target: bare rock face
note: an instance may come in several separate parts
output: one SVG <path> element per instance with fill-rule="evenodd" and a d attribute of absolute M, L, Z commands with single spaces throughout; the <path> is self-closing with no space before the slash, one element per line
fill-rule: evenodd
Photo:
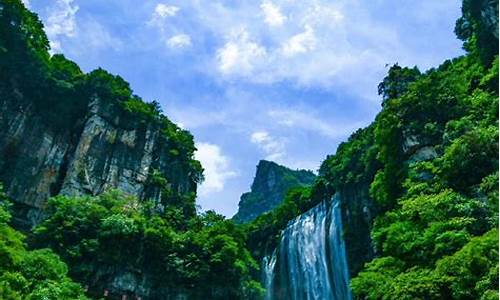
<path fill-rule="evenodd" d="M 349 272 L 351 276 L 355 276 L 362 268 L 364 264 L 372 259 L 376 253 L 372 243 L 370 234 L 372 227 L 373 221 L 378 212 L 378 210 L 373 200 L 369 195 L 369 185 L 365 183 L 356 183 L 342 186 L 338 191 L 337 195 L 340 201 L 343 223 L 343 237 L 346 243 L 347 258 L 349 267 Z"/>
<path fill-rule="evenodd" d="M 196 184 L 179 155 L 172 155 L 169 148 L 168 139 L 161 131 L 161 127 L 155 123 L 127 119 L 122 110 L 96 97 L 88 101 L 86 109 L 65 127 L 57 126 L 38 112 L 28 99 L 18 98 L 0 98 L 0 179 L 6 192 L 15 202 L 15 214 L 17 225 L 29 228 L 40 222 L 44 218 L 43 209 L 48 198 L 57 194 L 74 195 L 90 194 L 95 195 L 113 187 L 143 199 L 161 200 L 159 190 L 149 183 L 149 177 L 153 171 L 158 171 L 168 182 L 171 188 L 180 193 L 187 193 L 196 191 Z"/>

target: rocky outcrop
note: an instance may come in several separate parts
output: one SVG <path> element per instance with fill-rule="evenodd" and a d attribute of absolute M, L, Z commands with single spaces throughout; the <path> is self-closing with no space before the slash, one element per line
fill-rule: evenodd
<path fill-rule="evenodd" d="M 340 202 L 343 222 L 343 235 L 346 245 L 347 259 L 349 268 L 349 272 L 351 276 L 355 275 L 362 269 L 363 265 L 374 257 L 375 253 L 370 234 L 374 218 L 377 214 L 377 208 L 373 200 L 369 195 L 369 185 L 360 183 L 345 186 L 337 192 L 338 198 Z"/>
<path fill-rule="evenodd" d="M 248 222 L 256 218 L 260 215 L 271 210 L 279 205 L 283 200 L 287 191 L 291 188 L 310 185 L 315 180 L 315 175 L 311 171 L 301 170 L 293 170 L 269 161 L 261 160 L 258 165 L 255 177 L 251 187 L 251 191 L 243 194 L 240 199 L 238 212 L 232 219 L 242 223 Z"/>
<path fill-rule="evenodd" d="M 76 195 L 86 194 L 95 195 L 111 188 L 116 188 L 142 199 L 149 198 L 159 202 L 159 190 L 150 183 L 150 175 L 154 172 L 158 172 L 167 180 L 170 188 L 182 194 L 196 191 L 196 184 L 183 163 L 183 158 L 176 153 L 172 154 L 169 147 L 168 138 L 162 131 L 160 124 L 129 118 L 123 109 L 109 101 L 103 101 L 96 96 L 88 100 L 85 108 L 64 127 L 53 125 L 57 123 L 38 111 L 29 99 L 24 99 L 21 94 L 19 97 L 3 97 L 0 102 L 0 179 L 6 192 L 15 202 L 15 215 L 18 225 L 28 227 L 35 225 L 43 219 L 43 208 L 48 198 L 57 194 Z M 65 112 L 60 112 L 62 119 Z"/>

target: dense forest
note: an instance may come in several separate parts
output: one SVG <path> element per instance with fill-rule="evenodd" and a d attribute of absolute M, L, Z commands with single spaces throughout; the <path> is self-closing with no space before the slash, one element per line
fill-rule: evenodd
<path fill-rule="evenodd" d="M 277 207 L 248 223 L 238 224 L 211 211 L 196 213 L 196 185 L 204 180 L 202 166 L 194 157 L 195 148 L 192 135 L 176 125 L 163 115 L 157 102 L 145 102 L 133 92 L 126 81 L 101 69 L 85 73 L 73 62 L 60 55 L 49 55 L 49 43 L 38 16 L 25 8 L 20 0 L 0 0 L 0 100 L 16 104 L 20 110 L 35 110 L 41 121 L 53 131 L 82 126 L 79 121 L 95 97 L 128 121 L 120 126 L 129 127 L 153 126 L 160 129 L 165 157 L 173 161 L 177 176 L 187 177 L 193 189 L 172 188 L 178 178 L 153 167 L 147 175 L 148 194 L 158 198 L 152 202 L 113 188 L 99 194 L 75 195 L 59 194 L 60 187 L 54 187 L 54 195 L 43 206 L 44 220 L 22 234 L 10 215 L 16 215 L 16 199 L 8 199 L 7 192 L 0 191 L 0 299 L 84 299 L 127 295 L 152 299 L 174 299 L 178 296 L 194 299 L 260 299 L 264 296 L 259 263 L 279 246 L 281 234 L 289 222 L 337 193 L 352 190 L 366 191 L 373 217 L 368 224 L 370 249 L 364 249 L 356 238 L 361 230 L 350 222 L 343 229 L 351 271 L 351 288 L 356 299 L 432 299 L 489 300 L 498 298 L 498 1 L 463 0 L 462 16 L 456 23 L 455 33 L 464 43 L 465 55 L 445 61 L 437 67 L 423 72 L 415 67 L 392 66 L 378 88 L 383 107 L 371 125 L 357 131 L 338 147 L 336 153 L 326 157 L 313 184 L 291 188 Z M 10 144 L 0 153 L 0 178 L 11 176 L 11 163 L 19 158 L 16 148 Z M 142 280 L 138 282 L 122 274 L 133 274 Z M 341 203 L 345 211 L 355 203 Z M 312 174 L 307 173 L 305 181 L 313 181 Z"/>

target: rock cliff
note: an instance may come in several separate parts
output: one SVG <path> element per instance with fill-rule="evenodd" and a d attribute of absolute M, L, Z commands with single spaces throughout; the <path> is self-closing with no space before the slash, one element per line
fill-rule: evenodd
<path fill-rule="evenodd" d="M 158 172 L 166 179 L 171 189 L 182 194 L 196 191 L 196 183 L 183 163 L 183 158 L 170 151 L 168 136 L 163 134 L 161 126 L 153 122 L 135 122 L 126 115 L 124 111 L 96 97 L 89 99 L 86 109 L 65 128 L 55 128 L 37 111 L 31 101 L 22 97 L 17 98 L 13 97 L 1 97 L 0 125 L 3 129 L 0 133 L 0 179 L 4 184 L 6 193 L 16 202 L 16 219 L 25 225 L 36 225 L 43 217 L 43 206 L 48 198 L 60 193 L 71 195 L 89 194 L 96 195 L 107 189 L 116 188 L 142 199 L 150 198 L 159 203 L 160 193 L 150 180 L 153 172 Z"/>
<path fill-rule="evenodd" d="M 286 193 L 290 188 L 310 185 L 314 180 L 316 176 L 311 171 L 301 170 L 293 170 L 269 161 L 261 160 L 258 165 L 255 177 L 251 187 L 251 191 L 243 194 L 240 199 L 238 212 L 233 218 L 235 221 L 243 223 L 251 221 L 260 215 L 271 210 L 279 205 L 283 200 Z"/>
<path fill-rule="evenodd" d="M 146 103 L 139 96 L 135 95 L 126 81 L 101 69 L 86 73 L 82 72 L 77 64 L 59 54 L 49 55 L 49 43 L 39 18 L 17 1 L 0 4 L 0 107 L 0 180 L 7 194 L 15 203 L 14 216 L 16 225 L 28 228 L 38 224 L 44 216 L 43 208 L 48 198 L 58 194 L 76 195 L 85 194 L 95 195 L 114 188 L 143 199 L 154 199 L 158 211 L 167 205 L 179 206 L 185 213 L 193 215 L 195 210 L 196 183 L 203 179 L 201 164 L 194 159 L 194 144 L 192 135 L 187 131 L 181 129 L 164 116 L 157 102 Z"/>

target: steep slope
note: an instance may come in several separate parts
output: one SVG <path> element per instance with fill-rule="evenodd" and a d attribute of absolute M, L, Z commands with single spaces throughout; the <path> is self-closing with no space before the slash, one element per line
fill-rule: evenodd
<path fill-rule="evenodd" d="M 293 170 L 269 161 L 261 160 L 257 166 L 256 174 L 251 187 L 251 191 L 243 194 L 240 199 L 238 212 L 233 218 L 236 222 L 243 223 L 251 221 L 260 215 L 278 206 L 283 200 L 286 192 L 290 189 L 296 187 L 300 187 L 309 185 L 314 181 L 315 177 L 314 173 L 304 170 Z"/>
<path fill-rule="evenodd" d="M 417 68 L 406 68 L 394 65 L 379 86 L 379 92 L 383 99 L 381 111 L 371 125 L 355 133 L 323 162 L 317 179 L 312 187 L 290 192 L 281 205 L 247 225 L 249 236 L 247 243 L 256 257 L 264 258 L 265 267 L 272 261 L 274 273 L 264 284 L 273 287 L 268 299 L 288 299 L 280 292 L 281 276 L 291 276 L 296 280 L 311 272 L 302 267 L 324 256 L 322 246 L 316 252 L 311 248 L 307 256 L 298 257 L 292 270 L 287 262 L 293 250 L 286 246 L 289 231 L 295 230 L 294 236 L 304 236 L 308 232 L 321 232 L 317 239 L 322 240 L 326 232 L 316 227 L 329 222 L 316 219 L 301 229 L 294 225 L 318 211 L 324 202 L 331 203 L 335 198 L 340 204 L 348 265 L 354 297 L 360 299 L 498 299 L 498 144 L 498 1 L 474 1 L 464 0 L 463 15 L 457 23 L 456 32 L 463 40 L 467 55 L 446 62 L 422 74 Z M 292 246 L 296 249 L 309 247 L 311 238 L 305 238 Z M 318 281 L 317 286 L 326 286 L 332 282 L 326 275 Z M 324 259 L 335 266 L 340 264 L 334 256 Z"/>
<path fill-rule="evenodd" d="M 162 115 L 157 103 L 145 103 L 137 96 L 133 94 L 127 82 L 100 69 L 84 75 L 77 65 L 60 55 L 49 56 L 47 39 L 37 18 L 15 1 L 8 1 L 8 5 L 3 4 L 0 13 L 0 69 L 0 179 L 4 184 L 6 192 L 15 202 L 15 215 L 19 223 L 29 227 L 37 224 L 43 217 L 42 209 L 49 197 L 59 194 L 74 195 L 88 194 L 97 195 L 110 188 L 116 188 L 142 199 L 153 199 L 160 210 L 166 205 L 176 205 L 183 208 L 186 214 L 194 214 L 194 198 L 197 184 L 202 178 L 201 164 L 193 159 L 194 145 L 191 134 L 179 128 Z"/>
<path fill-rule="evenodd" d="M 96 299 L 205 299 L 258 299 L 262 287 L 249 276 L 259 268 L 245 247 L 245 233 L 231 221 L 211 211 L 201 214 L 195 212 L 196 185 L 203 179 L 201 164 L 192 157 L 195 150 L 192 136 L 188 131 L 182 130 L 161 114 L 158 103 L 146 103 L 133 93 L 126 81 L 101 69 L 84 74 L 76 64 L 59 55 L 49 55 L 47 38 L 36 15 L 28 11 L 20 0 L 0 0 L 0 153 L 0 181 L 4 181 L 7 194 L 14 200 L 15 226 L 29 232 L 29 251 L 21 241 L 21 234 L 6 224 L 8 216 L 2 209 L 3 201 L 0 193 L 0 299 L 85 299 L 82 288 L 65 276 L 85 286 L 85 295 Z"/>

